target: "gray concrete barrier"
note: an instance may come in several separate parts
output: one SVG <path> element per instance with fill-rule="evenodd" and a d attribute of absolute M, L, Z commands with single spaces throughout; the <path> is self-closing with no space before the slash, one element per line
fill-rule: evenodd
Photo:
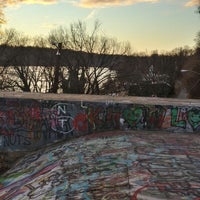
<path fill-rule="evenodd" d="M 32 150 L 73 137 L 99 132 L 115 130 L 141 130 L 152 131 L 157 130 L 162 131 L 177 132 L 200 133 L 200 100 L 167 99 L 152 97 L 153 98 L 137 97 L 127 97 L 107 96 L 56 94 L 17 93 L 8 93 L 0 93 L 0 151 L 21 151 Z"/>

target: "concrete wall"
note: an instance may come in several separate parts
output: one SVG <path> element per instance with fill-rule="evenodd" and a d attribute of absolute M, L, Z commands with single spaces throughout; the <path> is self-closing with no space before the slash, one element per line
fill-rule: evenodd
<path fill-rule="evenodd" d="M 2 93 L 0 97 L 0 151 L 21 151 L 32 150 L 48 144 L 57 142 L 69 138 L 92 133 L 113 130 L 160 130 L 174 132 L 179 132 L 200 133 L 200 104 L 199 100 L 186 100 L 153 98 L 125 97 L 99 96 L 77 95 L 32 94 L 28 93 Z"/>

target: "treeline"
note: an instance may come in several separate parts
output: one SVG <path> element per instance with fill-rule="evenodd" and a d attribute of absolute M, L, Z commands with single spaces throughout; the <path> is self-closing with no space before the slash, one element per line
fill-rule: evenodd
<path fill-rule="evenodd" d="M 106 37 L 99 34 L 99 21 L 95 22 L 93 30 L 89 33 L 85 24 L 79 21 L 78 23 L 71 24 L 69 29 L 61 27 L 50 32 L 49 37 L 40 37 L 30 38 L 12 29 L 2 32 L 0 40 L 1 44 L 0 49 L 0 90 L 38 92 L 70 93 L 101 94 L 108 94 L 112 93 L 142 96 L 148 96 L 152 95 L 168 97 L 174 96 L 176 92 L 176 82 L 181 76 L 180 70 L 186 66 L 188 69 L 188 63 L 196 57 L 198 53 L 197 49 L 193 50 L 186 48 L 178 48 L 170 52 L 159 54 L 155 51 L 150 55 L 132 53 L 131 48 L 129 43 L 119 42 L 115 39 Z"/>

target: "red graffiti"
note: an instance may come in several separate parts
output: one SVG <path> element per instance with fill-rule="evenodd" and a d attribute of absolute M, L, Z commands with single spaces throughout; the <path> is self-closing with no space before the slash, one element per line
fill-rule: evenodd
<path fill-rule="evenodd" d="M 86 114 L 82 113 L 81 113 L 77 115 L 73 121 L 73 126 L 75 130 L 82 131 L 84 132 L 88 130 L 88 118 Z"/>
<path fill-rule="evenodd" d="M 120 125 L 119 122 L 120 116 L 120 112 L 113 109 L 113 107 L 107 107 L 109 108 L 101 107 L 101 106 L 96 108 L 94 107 L 90 107 L 83 113 L 78 114 L 74 119 L 73 123 L 74 129 L 80 131 L 84 131 L 101 130 L 109 128 L 115 129 L 119 129 Z"/>

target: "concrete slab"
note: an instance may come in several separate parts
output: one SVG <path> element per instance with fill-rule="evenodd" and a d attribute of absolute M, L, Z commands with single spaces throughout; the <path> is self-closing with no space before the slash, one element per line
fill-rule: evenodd
<path fill-rule="evenodd" d="M 156 105 L 167 105 L 188 106 L 200 106 L 200 100 L 198 99 L 185 99 L 169 98 L 149 97 L 126 96 L 108 95 L 98 95 L 78 94 L 62 94 L 44 93 L 40 93 L 20 92 L 1 92 L 0 94 L 0 98 L 31 99 L 42 100 L 46 100 L 75 101 L 80 101 L 101 102 L 105 102 L 109 103 L 113 102 L 117 102 L 122 104 L 127 103 L 139 104 Z"/>
<path fill-rule="evenodd" d="M 45 148 L 27 155 L 8 171 L 0 177 L 0 199 L 13 199 L 17 200 L 36 199 L 41 199 L 94 200 L 106 200 L 110 199 L 115 200 L 137 200 L 141 199 L 148 200 L 180 200 L 196 200 L 200 199 L 200 140 L 199 135 L 193 134 L 176 133 L 162 132 L 162 135 L 158 132 L 124 131 L 115 131 L 89 135 L 78 138 L 74 138 L 69 141 L 51 146 Z"/>

